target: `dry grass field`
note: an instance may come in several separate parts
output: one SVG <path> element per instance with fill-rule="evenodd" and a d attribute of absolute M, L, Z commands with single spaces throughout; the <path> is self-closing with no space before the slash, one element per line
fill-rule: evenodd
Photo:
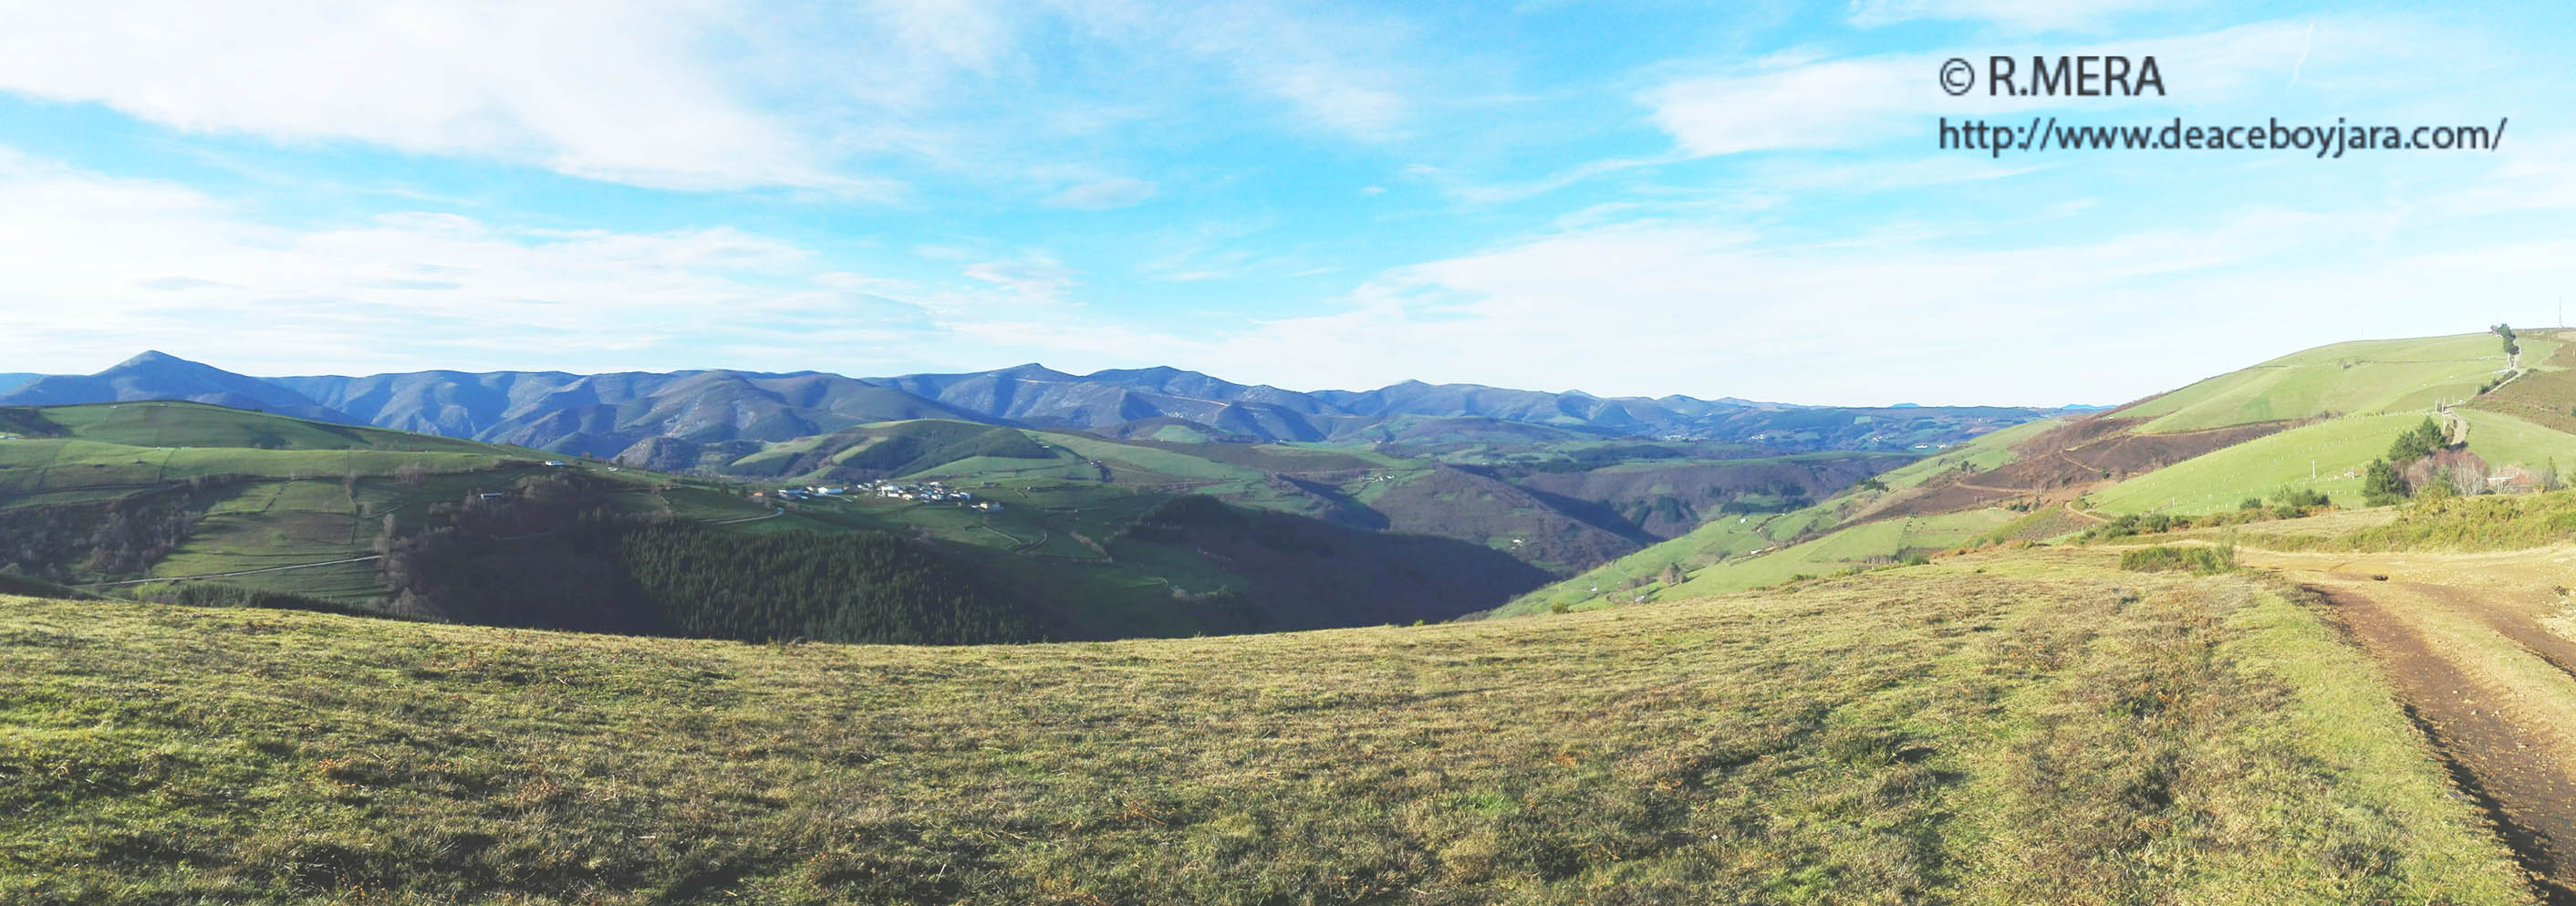
<path fill-rule="evenodd" d="M 32 903 L 304 902 L 691 903 L 2518 903 L 2532 900 L 2519 870 L 2365 660 L 2309 607 L 2255 576 L 2120 573 L 2113 551 L 2039 549 L 1982 554 L 1714 599 L 1504 621 L 1181 640 L 955 648 L 730 644 L 395 623 L 302 613 L 0 598 L 0 815 L 0 901 Z"/>

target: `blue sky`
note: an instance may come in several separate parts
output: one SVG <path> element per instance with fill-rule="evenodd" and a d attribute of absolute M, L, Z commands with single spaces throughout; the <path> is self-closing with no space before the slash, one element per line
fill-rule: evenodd
<path fill-rule="evenodd" d="M 1070 371 L 1166 364 L 1299 389 L 1371 387 L 1407 378 L 1613 394 L 1735 396 L 1819 403 L 2119 402 L 2321 342 L 2545 324 L 2576 287 L 2576 136 L 2565 120 L 2576 12 L 2564 3 L 2480 7 L 2102 2 L 1330 4 L 602 2 L 598 3 L 0 3 L 0 371 L 90 372 L 147 347 L 257 374 L 459 369 L 819 369 L 859 375 L 991 368 L 1032 360 Z M 1989 156 L 1934 146 L 1937 117 L 2093 123 L 2491 124 L 2512 117 L 2501 151 L 2396 151 L 2321 161 L 2295 152 L 2130 151 Z M 2167 97 L 2004 99 L 1941 92 L 1941 60 L 2033 53 L 2157 55 Z"/>

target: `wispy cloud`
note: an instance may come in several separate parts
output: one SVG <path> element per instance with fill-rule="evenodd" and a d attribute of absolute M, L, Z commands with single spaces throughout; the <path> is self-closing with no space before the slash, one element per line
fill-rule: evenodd
<path fill-rule="evenodd" d="M 1858 26 L 1871 27 L 1916 20 L 1984 21 L 2018 31 L 2039 31 L 2099 27 L 2119 15 L 2148 10 L 2169 10 L 2177 4 L 2155 0 L 1945 0 L 1861 0 L 1854 5 L 1851 21 Z"/>
<path fill-rule="evenodd" d="M 1084 183 L 1068 187 L 1048 197 L 1045 204 L 1052 207 L 1092 210 L 1101 210 L 1126 207 L 1140 203 L 1154 196 L 1159 188 L 1154 182 L 1128 177 L 1117 177 Z"/>
<path fill-rule="evenodd" d="M 869 180 L 836 173 L 790 124 L 757 110 L 699 45 L 721 22 L 705 4 L 672 0 L 564 5 L 503 3 L 311 4 L 278 2 L 214 3 L 143 0 L 110 10 L 82 4 L 16 4 L 0 34 L 0 88 L 65 101 L 92 101 L 183 131 L 243 133 L 290 143 L 358 141 L 414 153 L 469 156 L 544 167 L 579 176 L 668 188 L 705 189 L 782 185 L 864 192 L 885 188 Z"/>
<path fill-rule="evenodd" d="M 188 351 L 217 346 L 243 364 L 305 372 L 339 363 L 431 365 L 442 355 L 460 362 L 598 362 L 615 352 L 659 349 L 666 356 L 711 337 L 756 335 L 793 326 L 744 319 L 743 314 L 786 299 L 835 311 L 834 326 L 918 316 L 918 310 L 895 310 L 838 280 L 799 245 L 724 227 L 643 233 L 513 228 L 446 213 L 404 213 L 306 231 L 266 226 L 219 200 L 172 184 L 104 178 L 8 154 L 0 157 L 0 268 L 14 275 L 0 290 L 0 336 L 9 336 L 12 356 L 51 369 L 86 370 L 145 346 Z"/>

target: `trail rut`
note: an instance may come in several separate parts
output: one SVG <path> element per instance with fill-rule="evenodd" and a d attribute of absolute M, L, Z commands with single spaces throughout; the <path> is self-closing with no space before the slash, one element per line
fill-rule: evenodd
<path fill-rule="evenodd" d="M 2419 727 L 2450 762 L 2466 793 L 2479 799 L 2533 877 L 2536 890 L 2548 903 L 2576 905 L 2576 607 L 2566 588 L 2576 582 L 2576 547 L 2500 554 L 2394 553 L 2390 554 L 2239 552 L 2242 563 L 2273 569 L 2319 595 L 2356 642 L 2372 653 Z"/>

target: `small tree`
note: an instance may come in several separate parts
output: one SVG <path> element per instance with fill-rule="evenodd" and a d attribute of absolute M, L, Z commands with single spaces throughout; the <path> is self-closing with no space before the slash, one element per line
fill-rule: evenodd
<path fill-rule="evenodd" d="M 2500 337 L 2503 349 L 2509 355 L 2516 355 L 2519 351 L 2516 334 L 2509 324 L 2500 323 L 2491 327 L 2491 331 Z"/>
<path fill-rule="evenodd" d="M 2445 445 L 2446 433 L 2439 422 L 2428 416 L 2419 424 L 2397 438 L 2392 444 L 2387 459 L 2396 466 L 2402 467 L 2426 456 Z"/>
<path fill-rule="evenodd" d="M 1662 584 L 1667 587 L 1677 586 L 1686 580 L 1686 575 L 1678 563 L 1670 563 L 1664 569 L 1659 577 Z"/>
<path fill-rule="evenodd" d="M 2384 459 L 2374 459 L 2366 469 L 2364 483 L 2364 501 L 2366 506 L 2383 506 L 2394 503 L 2406 496 L 2407 489 L 2396 467 Z"/>

